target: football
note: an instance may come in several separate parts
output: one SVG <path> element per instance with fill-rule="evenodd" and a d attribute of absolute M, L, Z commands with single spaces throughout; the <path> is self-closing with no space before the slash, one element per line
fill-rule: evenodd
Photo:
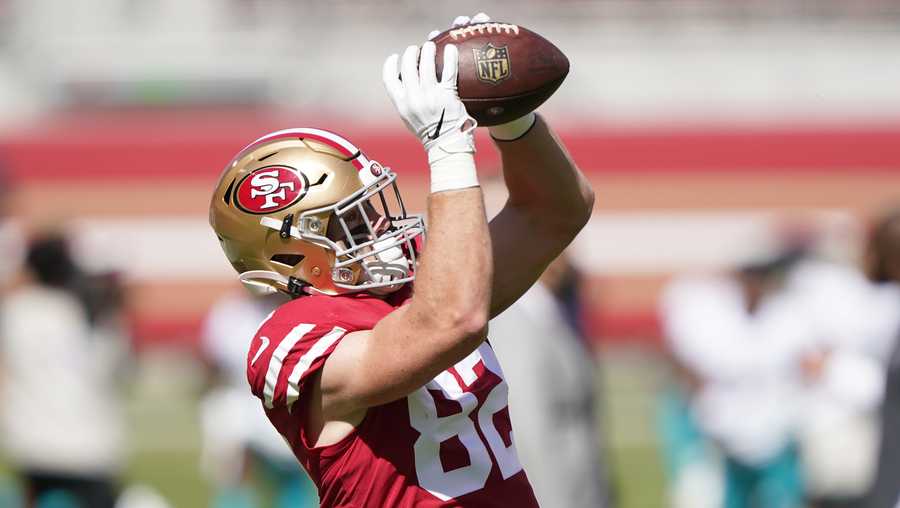
<path fill-rule="evenodd" d="M 552 43 L 536 33 L 518 25 L 500 22 L 484 22 L 457 27 L 441 33 L 434 38 L 437 51 L 436 64 L 438 79 L 442 73 L 443 49 L 447 44 L 455 44 L 459 51 L 458 93 L 469 114 L 483 126 L 495 125 L 510 121 L 533 111 L 555 92 L 569 72 L 569 59 Z"/>

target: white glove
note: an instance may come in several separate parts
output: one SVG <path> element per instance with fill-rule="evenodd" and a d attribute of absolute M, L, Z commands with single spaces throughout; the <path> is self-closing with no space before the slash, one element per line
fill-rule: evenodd
<path fill-rule="evenodd" d="M 420 59 L 418 46 L 408 46 L 401 59 L 396 53 L 386 59 L 383 69 L 383 79 L 388 95 L 406 125 L 422 142 L 427 152 L 432 172 L 432 192 L 478 186 L 472 154 L 475 150 L 474 131 L 477 124 L 468 114 L 457 93 L 458 49 L 453 45 L 445 45 L 442 75 L 440 82 L 436 79 L 435 62 L 436 47 L 434 43 L 429 41 L 422 46 Z"/>
<path fill-rule="evenodd" d="M 438 157 L 444 155 L 435 148 L 441 148 L 448 153 L 474 152 L 473 132 L 475 123 L 467 113 L 457 93 L 458 50 L 454 45 L 447 45 L 444 50 L 444 63 L 441 80 L 437 81 L 435 67 L 436 44 L 429 41 L 422 46 L 420 59 L 418 46 L 410 46 L 405 50 L 401 61 L 397 54 L 392 55 L 384 62 L 383 77 L 385 86 L 392 101 L 406 125 L 423 143 L 430 156 L 434 155 Z M 398 59 L 400 67 L 398 72 Z"/>

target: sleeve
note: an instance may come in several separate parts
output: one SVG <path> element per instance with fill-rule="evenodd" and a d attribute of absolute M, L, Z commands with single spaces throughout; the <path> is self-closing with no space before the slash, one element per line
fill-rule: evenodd
<path fill-rule="evenodd" d="M 253 339 L 248 354 L 247 375 L 253 394 L 261 400 L 266 408 L 285 407 L 290 408 L 303 392 L 306 380 L 317 370 L 321 368 L 327 358 L 347 332 L 345 328 L 332 323 L 312 322 L 301 322 L 297 320 L 279 320 L 277 314 L 263 323 Z"/>

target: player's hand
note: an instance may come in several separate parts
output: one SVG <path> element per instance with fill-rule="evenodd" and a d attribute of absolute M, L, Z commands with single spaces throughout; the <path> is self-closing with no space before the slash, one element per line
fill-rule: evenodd
<path fill-rule="evenodd" d="M 423 142 L 431 163 L 456 153 L 474 153 L 475 149 L 473 133 L 476 123 L 468 114 L 457 93 L 458 51 L 454 45 L 448 45 L 444 48 L 442 76 L 439 82 L 436 77 L 435 64 L 436 46 L 430 40 L 421 47 L 409 46 L 401 56 L 394 54 L 388 57 L 383 66 L 383 79 L 388 95 L 406 125 Z"/>

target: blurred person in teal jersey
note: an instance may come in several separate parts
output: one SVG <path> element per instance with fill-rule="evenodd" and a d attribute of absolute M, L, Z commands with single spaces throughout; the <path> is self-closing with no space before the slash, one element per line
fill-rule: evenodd
<path fill-rule="evenodd" d="M 691 464 L 706 464 L 706 482 L 722 491 L 720 507 L 729 508 L 800 508 L 805 500 L 794 427 L 802 383 L 796 368 L 805 352 L 807 336 L 804 327 L 795 322 L 782 293 L 787 270 L 796 260 L 794 252 L 748 265 L 729 275 L 684 277 L 675 280 L 665 289 L 660 308 L 665 335 L 676 363 L 684 370 L 690 388 L 688 400 L 680 403 L 682 410 L 670 410 L 679 406 L 677 397 L 668 401 L 665 435 L 680 437 L 670 443 L 681 443 L 677 450 L 690 450 Z M 722 458 L 718 462 L 705 443 L 713 444 Z M 682 453 L 673 464 L 687 464 Z M 720 474 L 721 483 L 714 482 L 711 475 Z"/>
<path fill-rule="evenodd" d="M 661 391 L 656 413 L 656 422 L 668 483 L 669 507 L 674 508 L 718 508 L 722 506 L 724 486 L 721 456 L 713 444 L 703 433 L 691 410 L 691 392 L 695 388 L 691 374 L 685 369 L 679 368 L 676 361 L 672 359 L 673 367 L 670 380 Z"/>

